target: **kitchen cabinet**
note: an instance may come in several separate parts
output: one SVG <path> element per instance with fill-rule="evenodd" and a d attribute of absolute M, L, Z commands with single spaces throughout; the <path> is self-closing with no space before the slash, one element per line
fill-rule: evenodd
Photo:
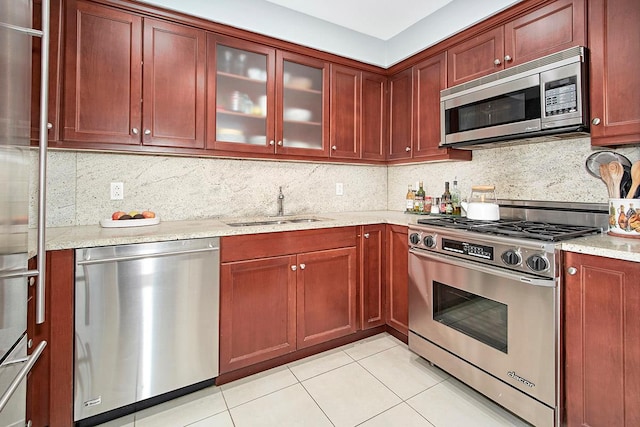
<path fill-rule="evenodd" d="M 207 43 L 208 55 L 208 119 L 210 132 L 207 136 L 207 148 L 218 150 L 308 156 L 328 156 L 328 98 L 329 66 L 324 61 L 275 49 L 262 45 L 220 35 L 209 34 Z"/>
<path fill-rule="evenodd" d="M 330 230 L 324 229 L 222 237 L 221 243 L 220 372 L 225 373 L 356 332 L 356 227 L 344 227 Z"/>
<path fill-rule="evenodd" d="M 359 265 L 360 289 L 360 328 L 364 330 L 385 324 L 385 302 L 386 298 L 385 291 L 386 280 L 385 275 L 386 245 L 386 226 L 382 224 L 361 226 L 358 233 L 360 246 Z"/>
<path fill-rule="evenodd" d="M 556 52 L 575 46 L 585 45 L 586 39 L 585 16 L 585 0 L 558 0 L 553 2 L 546 2 L 539 7 L 502 25 L 467 39 L 449 48 L 447 52 L 448 64 L 448 87 L 453 86 Z"/>
<path fill-rule="evenodd" d="M 62 139 L 66 142 L 113 144 L 130 144 L 187 148 L 204 148 L 205 80 L 205 32 L 189 27 L 140 16 L 124 11 L 84 1 L 69 1 L 66 12 L 65 74 Z"/>
<path fill-rule="evenodd" d="M 590 57 L 590 104 L 592 124 L 591 129 L 591 144 L 600 146 L 640 143 L 640 80 L 638 76 L 640 69 L 640 58 L 637 54 L 637 48 L 640 44 L 640 31 L 636 30 L 640 17 L 640 3 L 634 0 L 594 0 L 589 2 L 588 20 Z"/>
<path fill-rule="evenodd" d="M 440 91 L 446 87 L 447 65 L 446 55 L 444 52 L 428 58 L 408 69 L 390 78 L 391 91 L 390 96 L 390 135 L 389 160 L 442 160 L 446 159 L 471 160 L 471 151 L 439 147 L 441 138 L 440 101 Z"/>
<path fill-rule="evenodd" d="M 386 77 L 348 67 L 332 64 L 331 68 L 330 113 L 330 157 L 335 158 L 384 160 L 386 97 L 385 89 L 386 85 Z"/>
<path fill-rule="evenodd" d="M 408 336 L 408 231 L 407 226 L 387 225 L 386 245 L 387 255 L 387 267 L 386 271 L 387 281 L 386 316 L 386 324 L 403 334 Z"/>
<path fill-rule="evenodd" d="M 566 416 L 566 426 L 640 426 L 640 291 L 640 263 L 631 262 L 565 251 L 564 302 L 564 373 Z"/>

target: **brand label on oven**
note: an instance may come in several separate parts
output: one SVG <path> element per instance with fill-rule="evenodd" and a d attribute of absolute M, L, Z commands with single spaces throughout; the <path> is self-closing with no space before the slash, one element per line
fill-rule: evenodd
<path fill-rule="evenodd" d="M 446 251 L 489 260 L 494 260 L 494 251 L 493 247 L 482 245 L 474 244 L 443 238 L 442 241 L 442 249 Z"/>
<path fill-rule="evenodd" d="M 535 387 L 535 384 L 530 381 L 525 379 L 526 378 L 521 377 L 518 375 L 513 371 L 509 371 L 507 375 L 512 378 L 526 385 L 531 388 Z"/>

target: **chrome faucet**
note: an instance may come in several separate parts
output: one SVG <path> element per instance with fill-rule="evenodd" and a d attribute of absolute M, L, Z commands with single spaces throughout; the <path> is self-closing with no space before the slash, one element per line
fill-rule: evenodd
<path fill-rule="evenodd" d="M 279 189 L 279 193 L 277 199 L 277 210 L 278 208 L 277 216 L 283 216 L 284 214 L 284 205 L 283 207 L 284 197 L 285 197 L 282 191 L 282 187 L 280 185 Z"/>

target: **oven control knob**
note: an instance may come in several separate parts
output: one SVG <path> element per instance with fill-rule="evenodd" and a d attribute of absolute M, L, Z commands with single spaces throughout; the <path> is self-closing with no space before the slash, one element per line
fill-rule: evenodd
<path fill-rule="evenodd" d="M 426 236 L 423 240 L 424 245 L 427 247 L 431 248 L 435 247 L 436 243 L 434 237 L 429 235 L 430 236 Z"/>
<path fill-rule="evenodd" d="M 549 263 L 547 259 L 541 255 L 533 255 L 528 258 L 526 262 L 528 267 L 533 271 L 539 272 L 547 270 L 549 267 Z"/>
<path fill-rule="evenodd" d="M 412 233 L 410 236 L 410 240 L 411 244 L 416 245 L 420 243 L 420 237 L 418 233 Z"/>
<path fill-rule="evenodd" d="M 519 254 L 514 250 L 508 250 L 502 254 L 501 258 L 504 263 L 508 265 L 513 266 L 520 264 L 521 260 L 521 258 Z"/>

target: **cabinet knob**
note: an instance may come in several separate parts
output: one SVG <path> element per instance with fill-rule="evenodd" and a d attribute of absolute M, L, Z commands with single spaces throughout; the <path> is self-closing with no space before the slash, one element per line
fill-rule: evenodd
<path fill-rule="evenodd" d="M 567 269 L 567 273 L 570 275 L 574 275 L 576 274 L 578 270 L 574 267 L 568 267 Z"/>
<path fill-rule="evenodd" d="M 303 271 L 306 267 L 307 266 L 303 263 L 302 264 L 301 262 L 300 267 Z"/>
<path fill-rule="evenodd" d="M 291 268 L 292 271 L 296 271 L 297 270 L 297 266 L 296 265 L 292 265 Z"/>
<path fill-rule="evenodd" d="M 283 146 L 283 141 L 278 141 L 277 144 L 279 146 Z"/>
<path fill-rule="evenodd" d="M 151 130 L 149 129 L 145 129 L 144 133 L 145 135 L 149 135 L 151 134 Z"/>
<path fill-rule="evenodd" d="M 365 233 L 364 236 L 365 239 L 369 239 L 370 235 L 370 233 Z"/>
<path fill-rule="evenodd" d="M 334 145 L 330 148 L 335 151 L 336 149 L 337 151 L 337 146 Z"/>
<path fill-rule="evenodd" d="M 601 119 L 597 117 L 596 117 L 592 119 L 592 124 L 596 126 L 600 124 L 601 123 Z"/>
<path fill-rule="evenodd" d="M 406 147 L 405 150 L 406 152 L 410 152 L 411 150 L 411 148 L 410 147 Z"/>
<path fill-rule="evenodd" d="M 496 58 L 493 63 L 497 66 L 501 64 L 501 63 L 500 59 L 498 59 Z"/>
<path fill-rule="evenodd" d="M 506 55 L 504 58 L 505 62 L 509 62 L 512 61 L 512 57 L 510 55 Z"/>
<path fill-rule="evenodd" d="M 139 133 L 139 132 L 138 128 L 132 128 L 132 132 L 134 135 L 138 135 Z"/>
<path fill-rule="evenodd" d="M 269 143 L 270 146 L 274 146 L 275 145 L 275 141 L 274 140 L 270 140 Z"/>
<path fill-rule="evenodd" d="M 49 122 L 48 124 L 47 122 L 47 129 L 51 129 L 53 128 L 53 124 Z"/>

